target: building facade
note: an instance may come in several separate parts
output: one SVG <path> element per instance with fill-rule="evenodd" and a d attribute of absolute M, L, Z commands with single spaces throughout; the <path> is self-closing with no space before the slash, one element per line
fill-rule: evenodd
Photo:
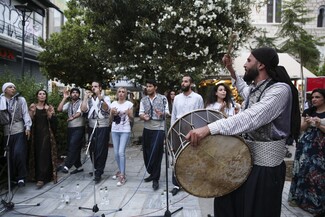
<path fill-rule="evenodd" d="M 254 26 L 258 28 L 266 31 L 266 37 L 275 37 L 281 23 L 281 17 L 282 13 L 281 11 L 283 7 L 285 0 L 268 0 L 266 5 L 264 0 L 257 0 L 256 4 L 254 8 L 252 8 L 251 19 Z M 313 20 L 307 23 L 303 28 L 310 34 L 316 37 L 320 37 L 325 36 L 325 0 L 308 0 L 306 6 L 307 10 L 309 11 L 306 17 L 314 18 Z M 319 47 L 320 52 L 321 52 L 324 58 L 325 55 L 325 47 Z"/>
<path fill-rule="evenodd" d="M 46 84 L 48 79 L 40 72 L 39 62 L 37 58 L 38 55 L 42 50 L 38 43 L 38 38 L 40 37 L 44 39 L 48 38 L 51 33 L 60 31 L 60 27 L 63 25 L 64 21 L 63 11 L 65 6 L 65 0 L 57 0 L 52 2 L 49 0 L 0 0 L 0 74 L 6 73 L 10 73 L 17 77 L 22 77 L 26 76 L 33 77 L 38 82 Z"/>

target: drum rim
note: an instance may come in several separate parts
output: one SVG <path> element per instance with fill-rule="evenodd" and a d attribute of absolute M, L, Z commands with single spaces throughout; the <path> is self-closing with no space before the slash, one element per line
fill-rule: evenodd
<path fill-rule="evenodd" d="M 209 111 L 213 113 L 218 113 L 222 115 L 224 119 L 225 118 L 227 117 L 221 112 L 216 110 L 210 109 L 198 109 L 194 110 L 190 112 L 188 112 L 183 115 L 179 118 L 172 124 L 168 130 L 168 131 L 166 135 L 167 135 L 167 139 L 170 132 L 179 121 L 186 116 L 192 113 L 198 112 L 201 111 Z"/>

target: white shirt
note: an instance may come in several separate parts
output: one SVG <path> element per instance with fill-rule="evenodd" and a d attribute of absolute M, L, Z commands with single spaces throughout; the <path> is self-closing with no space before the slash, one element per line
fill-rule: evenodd
<path fill-rule="evenodd" d="M 228 106 L 230 107 L 225 107 L 224 109 L 224 113 L 228 116 L 227 117 L 235 115 L 235 110 L 233 106 L 231 105 Z M 217 110 L 215 111 L 220 111 L 221 103 L 217 102 L 215 102 L 215 103 L 207 105 L 206 109 Z"/>
<path fill-rule="evenodd" d="M 131 127 L 129 117 L 127 111 L 128 113 L 128 109 L 132 109 L 133 107 L 133 103 L 129 101 L 126 101 L 121 104 L 117 101 L 113 101 L 111 105 L 111 108 L 116 108 L 119 116 L 120 117 L 120 121 L 118 124 L 112 120 L 112 126 L 111 131 L 114 132 L 131 132 Z"/>
<path fill-rule="evenodd" d="M 175 121 L 184 115 L 195 110 L 204 108 L 204 105 L 202 96 L 192 91 L 191 94 L 190 93 L 187 97 L 185 94 L 181 93 L 175 96 L 172 110 L 171 123 L 171 125 L 173 125 Z"/>
<path fill-rule="evenodd" d="M 165 120 L 151 120 L 147 121 L 144 121 L 144 128 L 151 130 L 165 130 Z M 163 96 L 164 100 L 165 100 L 163 104 L 164 104 L 164 114 L 167 115 L 169 114 L 168 100 L 167 99 L 165 96 Z M 139 111 L 139 115 L 145 114 L 144 104 L 143 103 L 141 99 L 140 104 Z M 156 98 L 157 96 L 157 94 L 151 99 L 150 96 L 149 98 L 151 105 Z"/>

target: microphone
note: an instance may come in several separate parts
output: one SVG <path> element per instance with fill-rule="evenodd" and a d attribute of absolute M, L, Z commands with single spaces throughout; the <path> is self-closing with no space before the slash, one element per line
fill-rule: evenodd
<path fill-rule="evenodd" d="M 11 98 L 18 98 L 21 94 L 18 92 Z"/>
<path fill-rule="evenodd" d="M 167 100 L 164 96 L 163 101 L 164 106 L 167 102 Z"/>

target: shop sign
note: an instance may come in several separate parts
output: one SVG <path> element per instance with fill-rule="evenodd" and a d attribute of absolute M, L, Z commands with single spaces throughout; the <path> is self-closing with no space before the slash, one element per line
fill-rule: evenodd
<path fill-rule="evenodd" d="M 4 48 L 0 47 L 0 58 L 3 59 L 11 61 L 16 61 L 16 56 L 13 50 L 7 49 L 9 48 Z"/>

